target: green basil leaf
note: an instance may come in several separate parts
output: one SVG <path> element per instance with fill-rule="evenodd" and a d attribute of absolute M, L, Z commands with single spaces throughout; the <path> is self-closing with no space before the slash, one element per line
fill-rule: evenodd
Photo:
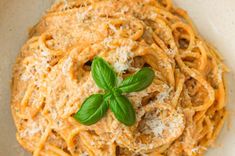
<path fill-rule="evenodd" d="M 112 93 L 110 92 L 106 92 L 108 93 L 104 94 L 104 100 L 107 101 L 109 100 L 112 95 Z"/>
<path fill-rule="evenodd" d="M 119 94 L 120 95 L 113 95 L 110 100 L 110 106 L 111 110 L 114 114 L 117 119 L 118 120 L 124 124 L 128 126 L 130 126 L 134 124 L 136 120 L 135 111 L 132 105 L 128 99 L 128 98 L 124 96 Z"/>
<path fill-rule="evenodd" d="M 99 94 L 96 94 L 92 95 L 86 99 L 79 110 L 75 115 L 74 118 L 81 123 L 85 125 L 91 125 L 97 122 L 104 116 L 108 109 L 108 104 L 104 99 L 103 95 Z"/>
<path fill-rule="evenodd" d="M 123 93 L 127 93 L 140 91 L 146 88 L 151 84 L 153 80 L 155 75 L 153 70 L 151 68 L 145 67 L 143 68 L 135 74 L 126 78 L 121 84 L 119 87 L 119 88 Z"/>
<path fill-rule="evenodd" d="M 111 90 L 115 87 L 116 83 L 116 75 L 114 71 L 111 67 L 106 61 L 99 57 L 96 57 L 93 61 L 91 69 L 92 72 L 92 76 L 98 87 L 99 87 L 106 90 Z"/>

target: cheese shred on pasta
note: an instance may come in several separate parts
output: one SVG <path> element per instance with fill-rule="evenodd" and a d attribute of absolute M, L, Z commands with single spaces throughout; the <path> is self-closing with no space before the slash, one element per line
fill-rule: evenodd
<path fill-rule="evenodd" d="M 127 156 L 131 155 L 168 156 L 200 156 L 213 144 L 219 133 L 226 117 L 225 101 L 226 97 L 224 78 L 224 74 L 227 70 L 216 50 L 199 35 L 185 11 L 174 6 L 170 0 L 68 0 L 66 1 L 57 1 L 31 30 L 29 39 L 22 48 L 13 71 L 12 102 L 11 107 L 17 130 L 16 136 L 19 143 L 35 156 Z M 96 124 L 89 126 L 83 126 L 72 117 L 79 109 L 86 98 L 93 94 L 103 92 L 96 85 L 91 76 L 90 66 L 95 56 L 100 56 L 112 65 L 117 73 L 120 82 L 126 77 L 146 66 L 151 67 L 155 72 L 155 78 L 152 84 L 146 89 L 140 92 L 126 94 L 136 111 L 137 121 L 134 126 L 128 127 L 117 121 L 110 111 Z"/>

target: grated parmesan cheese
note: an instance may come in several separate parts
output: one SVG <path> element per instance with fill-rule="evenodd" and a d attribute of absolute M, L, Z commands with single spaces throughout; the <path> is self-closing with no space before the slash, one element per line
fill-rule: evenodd
<path fill-rule="evenodd" d="M 192 153 L 196 154 L 200 152 L 199 151 L 202 149 L 203 150 L 207 150 L 207 148 L 202 146 L 198 146 L 192 149 Z"/>
<path fill-rule="evenodd" d="M 121 8 L 121 13 L 124 14 L 129 11 L 129 7 L 127 6 L 125 6 Z"/>
<path fill-rule="evenodd" d="M 79 156 L 88 156 L 90 155 L 86 152 L 84 152 Z"/>
<path fill-rule="evenodd" d="M 53 120 L 56 120 L 57 116 L 57 111 L 54 109 L 49 110 L 51 111 L 51 115 Z"/>
<path fill-rule="evenodd" d="M 69 7 L 68 6 L 68 0 L 64 0 L 65 8 Z"/>
<path fill-rule="evenodd" d="M 163 132 L 166 128 L 165 123 L 164 125 L 163 121 L 156 115 L 159 114 L 159 110 L 157 110 L 157 112 L 153 114 L 154 113 L 149 113 L 145 114 L 145 118 L 146 122 L 145 121 L 146 126 L 144 126 L 143 131 L 143 133 L 147 134 L 154 133 L 155 136 L 162 137 Z"/>
<path fill-rule="evenodd" d="M 31 79 L 32 77 L 32 75 L 31 74 L 23 73 L 20 78 L 22 81 L 27 81 Z"/>
<path fill-rule="evenodd" d="M 167 63 L 163 61 L 162 61 L 158 64 L 165 69 L 170 69 L 171 68 L 171 64 L 169 63 Z"/>
<path fill-rule="evenodd" d="M 144 0 L 145 3 L 150 3 L 150 0 Z"/>
<path fill-rule="evenodd" d="M 154 134 L 156 136 L 162 136 L 163 132 L 165 129 L 166 128 L 164 122 L 163 124 L 162 120 L 153 118 L 149 120 L 146 120 L 146 124 L 151 130 Z M 148 135 L 148 133 L 151 131 L 146 131 Z"/>
<path fill-rule="evenodd" d="M 109 44 L 112 42 L 113 38 L 110 36 L 106 38 L 103 40 L 103 45 L 107 47 L 111 47 L 109 48 L 113 47 Z"/>
<path fill-rule="evenodd" d="M 183 123 L 183 118 L 179 115 L 174 115 L 173 118 L 173 120 L 169 122 L 169 131 L 172 136 L 176 136 L 179 125 L 182 125 Z"/>
<path fill-rule="evenodd" d="M 218 70 L 217 77 L 219 82 L 221 82 L 222 81 L 223 69 L 221 64 L 218 65 Z"/>
<path fill-rule="evenodd" d="M 67 73 L 72 64 L 72 58 L 70 57 L 68 57 L 67 61 L 66 59 L 62 67 L 62 73 L 65 74 Z"/>
<path fill-rule="evenodd" d="M 153 113 L 149 113 L 145 114 L 144 120 L 146 125 L 142 128 L 142 132 L 146 134 L 149 134 L 154 133 L 155 136 L 160 137 L 166 137 L 163 134 L 164 131 L 168 132 L 168 137 L 176 137 L 177 135 L 181 130 L 180 125 L 182 125 L 184 124 L 184 120 L 183 118 L 180 114 L 176 113 L 171 114 L 168 116 L 164 118 L 162 118 L 162 114 L 165 114 L 166 112 L 165 113 L 158 109 L 157 111 Z"/>
<path fill-rule="evenodd" d="M 117 33 L 118 31 L 114 25 L 110 24 L 109 25 L 110 29 L 114 32 Z"/>
<path fill-rule="evenodd" d="M 66 115 L 73 111 L 73 107 L 69 106 L 66 106 L 63 110 L 64 114 L 62 115 Z"/>
<path fill-rule="evenodd" d="M 156 97 L 158 102 L 160 103 L 164 103 L 165 99 L 167 99 L 168 98 L 170 93 L 173 89 L 173 88 L 166 85 L 163 85 L 163 88 L 166 90 L 162 92 L 157 95 L 157 97 Z"/>
<path fill-rule="evenodd" d="M 43 51 L 41 52 L 42 56 L 48 56 L 50 54 L 46 51 Z"/>
<path fill-rule="evenodd" d="M 148 17 L 149 18 L 153 20 L 155 20 L 157 18 L 158 14 L 154 11 L 152 11 Z"/>
<path fill-rule="evenodd" d="M 118 47 L 114 53 L 110 53 L 111 55 L 110 54 L 109 58 L 113 64 L 115 71 L 119 73 L 122 73 L 129 68 L 132 60 L 131 58 L 135 55 L 131 52 L 131 47 L 129 46 L 120 46 L 122 47 Z"/>
<path fill-rule="evenodd" d="M 88 13 L 92 10 L 92 6 L 89 6 L 87 10 L 81 13 L 79 11 L 77 14 L 77 18 L 79 22 L 80 20 L 80 22 L 85 20 L 88 16 Z"/>
<path fill-rule="evenodd" d="M 43 131 L 43 128 L 39 125 L 38 124 L 38 123 L 32 121 L 28 123 L 29 125 L 21 134 L 20 132 L 20 136 L 23 137 L 29 136 L 30 137 L 34 136 L 35 134 Z"/>
<path fill-rule="evenodd" d="M 176 51 L 175 50 L 170 48 L 171 49 L 167 49 L 166 52 L 165 50 L 166 54 L 171 55 L 175 55 L 176 53 Z"/>
<path fill-rule="evenodd" d="M 24 64 L 25 69 L 24 73 L 22 73 L 21 77 L 20 75 L 20 79 L 23 81 L 26 81 L 35 77 L 36 74 L 42 75 L 47 73 L 48 71 L 46 69 L 51 66 L 50 65 L 49 62 L 48 64 L 49 58 L 41 57 L 36 56 L 38 55 L 34 55 L 32 59 L 34 59 L 36 60 L 32 63 L 25 65 Z"/>

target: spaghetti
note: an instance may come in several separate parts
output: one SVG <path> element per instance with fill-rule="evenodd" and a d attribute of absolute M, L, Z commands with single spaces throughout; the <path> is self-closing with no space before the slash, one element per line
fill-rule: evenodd
<path fill-rule="evenodd" d="M 75 0 L 57 1 L 41 19 L 37 25 L 32 28 L 29 39 L 22 48 L 13 71 L 12 100 L 11 108 L 17 129 L 17 141 L 27 150 L 32 152 L 34 156 L 66 156 L 73 155 L 106 156 L 147 155 L 162 156 L 183 155 L 196 156 L 201 155 L 213 144 L 219 133 L 226 117 L 225 101 L 226 97 L 224 81 L 224 74 L 227 70 L 216 50 L 199 35 L 185 11 L 174 6 L 170 0 Z M 93 58 L 98 55 L 103 58 L 113 66 L 120 80 L 146 66 L 151 67 L 155 72 L 155 78 L 152 84 L 146 89 L 137 93 L 130 93 L 126 95 L 131 101 L 136 111 L 137 121 L 134 126 L 128 127 L 117 121 L 111 112 L 94 125 L 88 126 L 81 125 L 72 117 L 79 109 L 83 101 L 92 94 L 102 92 L 95 84 L 91 77 L 90 66 Z"/>

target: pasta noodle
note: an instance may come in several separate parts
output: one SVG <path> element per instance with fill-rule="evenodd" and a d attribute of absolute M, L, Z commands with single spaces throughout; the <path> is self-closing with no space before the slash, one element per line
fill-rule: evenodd
<path fill-rule="evenodd" d="M 226 91 L 224 81 L 224 75 L 227 70 L 215 48 L 203 39 L 199 34 L 185 11 L 174 6 L 171 0 L 62 0 L 56 2 L 45 14 L 38 23 L 31 29 L 29 39 L 22 48 L 13 71 L 12 98 L 11 107 L 17 130 L 17 140 L 23 147 L 35 156 L 67 156 L 71 155 L 88 156 L 125 156 L 129 155 L 170 156 L 179 155 L 200 156 L 214 143 L 223 125 L 227 112 L 225 107 Z M 132 127 L 127 127 L 116 120 L 112 113 L 108 111 L 104 118 L 92 126 L 83 126 L 72 117 L 79 109 L 84 100 L 93 93 L 103 93 L 95 84 L 91 76 L 90 69 L 93 57 L 99 55 L 112 65 L 117 73 L 120 80 L 146 66 L 151 67 L 155 72 L 154 82 L 146 89 L 140 92 L 130 93 L 126 95 L 131 101 L 136 111 L 137 122 Z"/>

